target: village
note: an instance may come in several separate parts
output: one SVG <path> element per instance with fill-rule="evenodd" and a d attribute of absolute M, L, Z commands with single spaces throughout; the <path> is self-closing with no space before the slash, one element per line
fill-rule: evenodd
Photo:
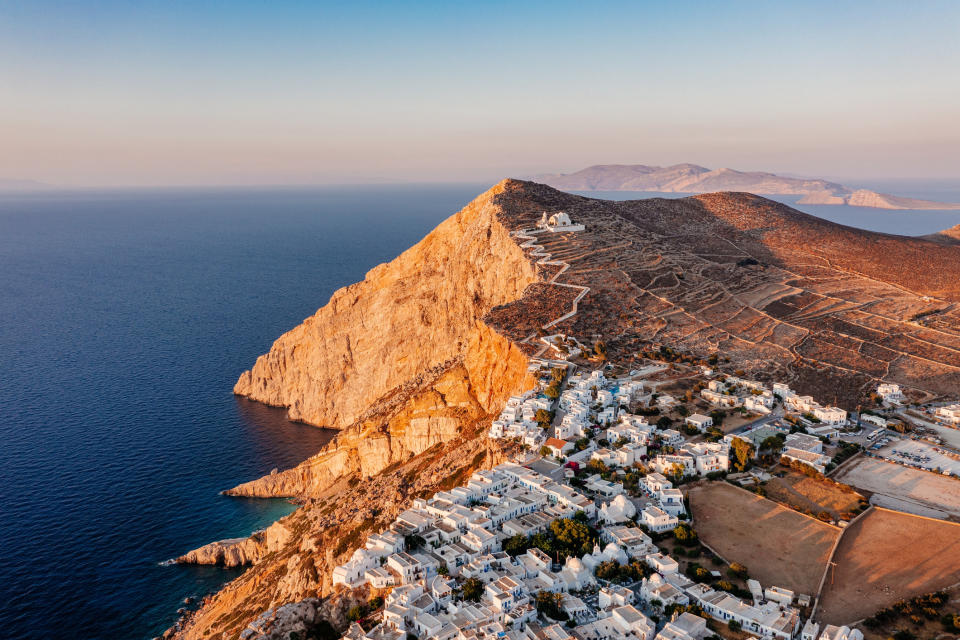
<path fill-rule="evenodd" d="M 784 384 L 766 385 L 702 367 L 695 403 L 656 391 L 658 366 L 611 376 L 602 369 L 578 372 L 572 362 L 534 359 L 530 372 L 539 378 L 535 389 L 510 399 L 489 430 L 489 438 L 512 441 L 521 447 L 516 460 L 474 473 L 467 484 L 417 501 L 386 530 L 370 536 L 346 563 L 334 569 L 333 581 L 347 587 L 366 585 L 386 593 L 381 611 L 352 626 L 346 637 L 399 640 L 410 638 L 501 638 L 695 640 L 750 637 L 813 640 L 860 640 L 862 632 L 842 626 L 817 624 L 810 616 L 814 595 L 751 579 L 743 565 L 726 563 L 700 543 L 681 484 L 723 479 L 748 488 L 766 475 L 760 455 L 808 474 L 824 474 L 852 451 L 883 445 L 893 439 L 892 421 L 864 412 L 853 426 L 846 411 L 797 394 Z M 901 398 L 897 385 L 882 385 L 878 390 L 894 409 Z M 729 412 L 741 417 L 732 429 L 722 426 Z M 704 405 L 703 413 L 684 410 L 687 404 Z"/>
<path fill-rule="evenodd" d="M 713 369 L 718 356 L 694 365 L 668 362 L 669 348 L 647 354 L 645 365 L 631 371 L 607 362 L 602 342 L 589 346 L 574 337 L 543 332 L 524 340 L 537 348 L 528 370 L 537 383 L 527 392 L 510 398 L 489 428 L 488 437 L 514 445 L 514 460 L 474 473 L 466 484 L 417 500 L 384 531 L 370 535 L 346 562 L 333 570 L 333 584 L 349 588 L 366 586 L 383 595 L 356 610 L 345 638 L 379 640 L 504 638 L 538 640 L 640 638 L 644 640 L 741 640 L 753 637 L 786 640 L 865 640 L 862 629 L 819 621 L 817 607 L 845 527 L 861 519 L 874 501 L 922 514 L 912 497 L 888 496 L 878 490 L 870 499 L 826 476 L 873 458 L 886 469 L 902 466 L 931 477 L 960 476 L 960 403 L 911 406 L 898 384 L 880 383 L 874 392 L 875 406 L 852 413 L 795 392 L 785 383 L 769 384 Z M 796 546 L 796 556 L 821 556 L 791 576 L 760 565 L 763 583 L 742 562 L 728 561 L 718 551 L 741 553 L 753 544 L 741 521 L 723 522 L 724 516 L 737 509 L 757 509 L 755 518 L 788 518 L 768 533 Z M 542 265 L 568 267 L 540 248 L 536 234 L 582 231 L 564 212 L 542 216 L 536 230 L 517 232 Z M 820 505 L 793 490 L 809 480 L 826 494 Z M 775 550 L 766 540 L 752 551 L 758 563 Z M 579 290 L 571 311 L 547 326 L 573 315 L 588 288 L 561 284 Z M 838 623 L 835 611 L 820 612 Z M 940 593 L 924 597 L 942 603 Z M 937 518 L 951 515 L 933 508 Z"/>

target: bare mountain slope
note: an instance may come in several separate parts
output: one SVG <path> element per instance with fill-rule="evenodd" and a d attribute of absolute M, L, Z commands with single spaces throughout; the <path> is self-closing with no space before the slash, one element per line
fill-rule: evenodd
<path fill-rule="evenodd" d="M 791 381 L 801 389 L 852 407 L 876 379 L 885 378 L 936 395 L 960 388 L 960 248 L 913 238 L 874 233 L 834 224 L 749 193 L 716 193 L 688 198 L 609 202 L 562 193 L 543 185 L 523 183 L 523 195 L 504 207 L 511 229 L 532 226 L 539 210 L 565 210 L 588 228 L 580 234 L 543 234 L 538 241 L 555 257 L 571 263 L 560 281 L 591 288 L 580 304 L 581 312 L 556 328 L 586 340 L 602 335 L 621 358 L 652 342 L 705 355 L 719 351 L 752 372 Z M 503 334 L 520 337 L 513 329 L 524 309 L 516 303 L 497 310 L 490 319 Z"/>

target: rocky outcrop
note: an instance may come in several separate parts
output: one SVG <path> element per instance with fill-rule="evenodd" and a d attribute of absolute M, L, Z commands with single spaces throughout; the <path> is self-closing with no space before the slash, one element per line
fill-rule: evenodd
<path fill-rule="evenodd" d="M 223 540 L 207 544 L 175 559 L 175 562 L 182 564 L 195 564 L 218 565 L 232 567 L 253 564 L 268 554 L 277 551 L 289 542 L 291 534 L 282 521 L 278 521 L 262 531 L 258 531 L 249 537 Z"/>
<path fill-rule="evenodd" d="M 334 588 L 331 579 L 332 568 L 347 559 L 369 534 L 386 528 L 415 498 L 463 484 L 475 469 L 491 467 L 504 461 L 509 452 L 499 443 L 480 436 L 480 431 L 468 428 L 467 433 L 449 442 L 439 444 L 401 464 L 392 466 L 368 480 L 353 479 L 343 482 L 322 498 L 308 499 L 304 506 L 280 521 L 292 534 L 281 547 L 262 556 L 239 577 L 205 600 L 200 608 L 181 621 L 172 636 L 179 638 L 197 640 L 215 637 L 235 638 L 265 611 L 317 597 L 322 610 L 317 614 L 308 607 L 291 607 L 268 615 L 260 621 L 282 620 L 282 624 L 254 625 L 251 637 L 272 637 L 273 630 L 296 626 L 299 620 L 312 625 L 322 616 L 341 631 L 346 627 L 344 601 L 351 596 L 342 587 Z"/>
<path fill-rule="evenodd" d="M 960 209 L 960 204 L 950 203 L 944 203 L 918 199 L 900 197 L 868 190 L 862 189 L 855 191 L 846 198 L 846 204 L 854 206 L 897 210 L 910 209 L 951 210 Z"/>
<path fill-rule="evenodd" d="M 960 244 L 960 223 L 950 228 L 941 231 L 937 233 L 928 235 L 923 237 L 928 240 L 942 244 L 951 245 L 956 245 Z"/>
<path fill-rule="evenodd" d="M 342 429 L 356 422 L 370 405 L 417 376 L 463 354 L 472 340 L 476 340 L 477 322 L 492 308 L 518 299 L 537 278 L 535 267 L 498 220 L 496 198 L 506 190 L 506 180 L 482 195 L 427 235 L 423 240 L 391 262 L 372 269 L 363 281 L 337 291 L 325 307 L 277 340 L 268 353 L 260 357 L 251 370 L 241 374 L 233 392 L 264 403 L 288 408 L 290 418 L 317 425 Z M 477 397 L 484 409 L 491 410 L 493 396 L 482 390 Z"/>
<path fill-rule="evenodd" d="M 501 336 L 481 322 L 476 321 L 463 357 L 420 376 L 417 382 L 394 390 L 376 403 L 355 423 L 346 428 L 324 450 L 292 469 L 281 471 L 241 485 L 225 492 L 229 495 L 252 497 L 318 497 L 345 477 L 371 477 L 391 465 L 406 460 L 440 443 L 447 442 L 459 436 L 465 428 L 481 420 L 504 402 L 509 395 L 532 385 L 527 372 L 528 360 L 516 344 Z"/>

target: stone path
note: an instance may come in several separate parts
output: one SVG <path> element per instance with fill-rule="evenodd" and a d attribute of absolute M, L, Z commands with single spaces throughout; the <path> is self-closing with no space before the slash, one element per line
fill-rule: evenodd
<path fill-rule="evenodd" d="M 561 267 L 547 282 L 553 285 L 575 289 L 579 291 L 578 295 L 574 298 L 571 311 L 543 325 L 543 329 L 548 329 L 574 316 L 578 311 L 578 303 L 589 291 L 590 287 L 557 282 L 558 277 L 571 267 L 568 262 L 560 260 L 552 260 L 552 254 L 546 251 L 536 240 L 535 234 L 544 233 L 544 230 L 520 230 L 513 233 L 513 235 L 526 241 L 519 245 L 521 249 L 531 249 L 530 255 L 538 258 L 537 264 L 557 266 Z M 533 357 L 539 357 L 550 348 L 550 344 L 546 343 Z M 537 337 L 536 334 L 531 334 L 520 342 L 528 343 Z"/>

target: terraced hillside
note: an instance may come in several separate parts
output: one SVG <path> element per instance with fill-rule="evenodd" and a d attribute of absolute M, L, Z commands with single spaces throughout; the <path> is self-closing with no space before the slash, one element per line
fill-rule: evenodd
<path fill-rule="evenodd" d="M 565 210 L 587 229 L 578 233 L 538 234 L 537 243 L 554 259 L 571 264 L 556 282 L 590 287 L 575 316 L 551 328 L 587 340 L 603 337 L 614 360 L 622 361 L 649 344 L 673 346 L 705 356 L 719 352 L 753 374 L 791 382 L 797 389 L 851 407 L 877 379 L 894 380 L 911 388 L 917 396 L 938 396 L 960 387 L 960 248 L 924 239 L 874 233 L 831 223 L 758 196 L 742 193 L 716 193 L 687 198 L 611 202 L 562 193 L 544 185 L 514 180 L 499 198 L 504 225 L 513 230 L 533 227 L 543 211 Z M 506 335 L 520 340 L 530 327 L 521 321 L 529 307 L 541 308 L 568 294 L 542 285 L 518 301 L 496 309 L 486 319 Z"/>

